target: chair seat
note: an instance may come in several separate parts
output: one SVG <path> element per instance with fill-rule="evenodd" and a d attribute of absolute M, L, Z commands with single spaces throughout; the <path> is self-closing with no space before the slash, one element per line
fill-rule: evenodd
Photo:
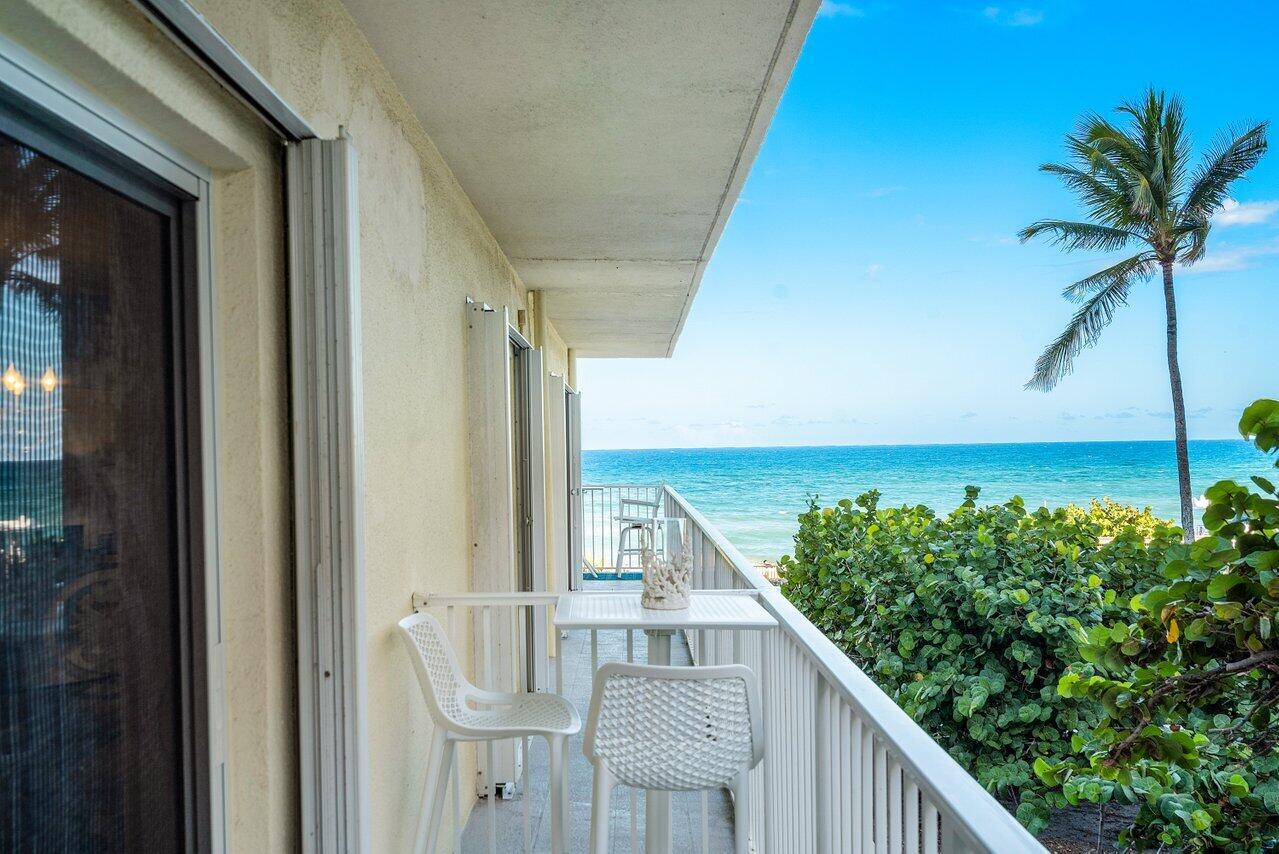
<path fill-rule="evenodd" d="M 499 701 L 503 704 L 490 707 L 474 708 L 468 704 L 457 712 L 456 722 L 466 729 L 466 736 L 475 738 L 510 737 L 525 735 L 574 735 L 581 730 L 581 718 L 574 706 L 559 695 L 540 693 L 521 693 L 517 694 L 489 695 L 478 699 L 485 705 Z"/>

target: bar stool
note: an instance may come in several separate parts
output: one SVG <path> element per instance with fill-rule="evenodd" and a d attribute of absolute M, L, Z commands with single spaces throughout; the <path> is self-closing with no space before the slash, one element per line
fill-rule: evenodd
<path fill-rule="evenodd" d="M 646 531 L 649 534 L 654 551 L 658 551 L 656 540 L 656 528 L 660 506 L 660 501 L 634 498 L 619 498 L 619 514 L 614 519 L 621 524 L 618 536 L 618 540 L 614 566 L 616 573 L 620 576 L 625 569 L 624 561 L 627 556 L 634 556 L 638 559 L 643 549 L 643 537 Z"/>

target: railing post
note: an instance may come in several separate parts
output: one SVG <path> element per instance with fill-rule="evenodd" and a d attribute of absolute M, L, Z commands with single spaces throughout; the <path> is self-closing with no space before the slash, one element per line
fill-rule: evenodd
<path fill-rule="evenodd" d="M 828 682 L 819 678 L 815 720 L 815 775 L 817 850 L 818 854 L 831 854 L 833 849 L 832 840 L 833 826 L 831 804 L 832 787 L 830 777 L 830 764 L 832 759 L 830 710 L 831 694 Z"/>
<path fill-rule="evenodd" d="M 776 731 L 772 713 L 776 706 L 773 695 L 775 690 L 772 675 L 774 663 L 772 652 L 775 637 L 780 633 L 777 628 L 761 633 L 761 666 L 759 670 L 764 709 L 765 731 L 765 752 L 763 762 L 764 795 L 763 802 L 763 846 L 756 845 L 756 851 L 762 850 L 766 854 L 772 854 L 777 849 L 774 845 L 774 809 L 777 802 L 777 793 L 775 787 L 777 756 L 777 740 L 771 736 Z"/>

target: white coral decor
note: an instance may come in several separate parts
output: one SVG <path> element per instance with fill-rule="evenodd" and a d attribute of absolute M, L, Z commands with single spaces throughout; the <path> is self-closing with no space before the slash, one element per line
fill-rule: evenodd
<path fill-rule="evenodd" d="M 651 540 L 645 539 L 642 547 L 641 556 L 643 567 L 643 588 L 641 603 L 643 608 L 657 610 L 680 610 L 689 608 L 689 592 L 691 581 L 691 551 L 686 537 L 682 536 L 677 540 L 668 534 L 666 550 L 670 559 L 658 558 L 652 548 Z"/>

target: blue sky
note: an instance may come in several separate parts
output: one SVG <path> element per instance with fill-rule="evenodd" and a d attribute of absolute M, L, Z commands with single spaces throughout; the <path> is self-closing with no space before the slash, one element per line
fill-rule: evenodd
<path fill-rule="evenodd" d="M 1153 84 L 1183 97 L 1197 150 L 1228 125 L 1279 118 L 1273 58 L 1279 3 L 1132 3 L 1058 2 L 1008 6 L 919 3 L 828 2 L 810 35 L 753 170 L 710 265 L 672 360 L 583 360 L 584 445 L 589 448 L 1159 439 L 1172 437 L 1161 292 L 1153 283 L 1140 287 L 1095 348 L 1081 354 L 1074 373 L 1049 394 L 1022 390 L 1037 355 L 1066 322 L 1073 308 L 1059 294 L 1065 285 L 1103 266 L 1106 256 L 1017 243 L 1015 232 L 1039 217 L 1078 216 L 1076 201 L 1037 165 L 1063 158 L 1062 138 L 1087 111 L 1107 111 Z M 1272 128 L 1272 151 L 1234 193 L 1238 205 L 1217 218 L 1205 262 L 1178 277 L 1182 369 L 1192 438 L 1234 437 L 1239 410 L 1255 397 L 1279 395 L 1274 343 L 1279 334 L 1279 130 Z"/>

